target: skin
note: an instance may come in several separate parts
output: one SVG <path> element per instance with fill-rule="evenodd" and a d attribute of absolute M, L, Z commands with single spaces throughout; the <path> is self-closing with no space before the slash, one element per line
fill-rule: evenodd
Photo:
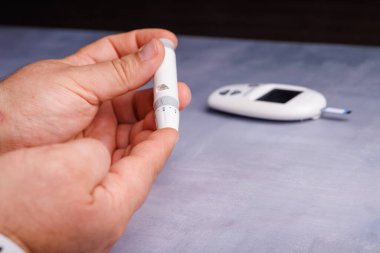
<path fill-rule="evenodd" d="M 74 54 L 62 59 L 40 61 L 22 68 L 0 83 L 0 200 L 0 232 L 15 241 L 28 252 L 108 252 L 124 231 L 130 219 L 146 198 L 153 182 L 169 157 L 178 139 L 178 132 L 170 128 L 156 130 L 152 105 L 153 93 L 151 89 L 134 91 L 151 79 L 164 57 L 163 45 L 157 38 L 165 37 L 177 44 L 177 39 L 173 33 L 160 29 L 145 29 L 106 37 L 84 47 Z M 191 93 L 186 84 L 179 83 L 180 110 L 190 103 Z"/>

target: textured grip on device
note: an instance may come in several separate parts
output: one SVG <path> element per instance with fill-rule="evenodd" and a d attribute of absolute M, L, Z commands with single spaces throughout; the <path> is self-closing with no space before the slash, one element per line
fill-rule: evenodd
<path fill-rule="evenodd" d="M 174 98 L 170 96 L 162 96 L 164 97 L 159 97 L 154 103 L 154 110 L 155 110 L 162 106 L 172 106 L 178 109 L 179 105 L 178 101 Z"/>

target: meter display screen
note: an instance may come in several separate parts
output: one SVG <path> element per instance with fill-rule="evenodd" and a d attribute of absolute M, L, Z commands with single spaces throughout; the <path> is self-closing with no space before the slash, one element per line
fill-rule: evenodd
<path fill-rule="evenodd" d="M 285 103 L 287 102 L 301 93 L 303 92 L 301 91 L 292 90 L 276 89 L 272 89 L 272 90 L 255 100 L 260 101 L 262 101 L 278 103 Z"/>

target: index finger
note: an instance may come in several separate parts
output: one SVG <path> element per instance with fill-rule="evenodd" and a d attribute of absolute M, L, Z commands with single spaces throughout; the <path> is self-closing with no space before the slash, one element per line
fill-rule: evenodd
<path fill-rule="evenodd" d="M 135 122 L 143 119 L 149 112 L 153 111 L 153 88 L 147 89 L 129 92 L 122 95 L 113 99 L 112 102 L 119 123 L 135 123 Z M 178 85 L 179 109 L 181 110 L 187 106 L 190 102 L 191 98 L 191 92 L 189 87 L 185 83 L 179 82 Z"/>
<path fill-rule="evenodd" d="M 111 35 L 104 37 L 82 48 L 75 53 L 65 58 L 64 60 L 73 65 L 79 66 L 84 65 L 92 64 L 100 62 L 110 61 L 117 58 L 120 58 L 126 55 L 137 51 L 144 45 L 154 38 L 169 38 L 177 47 L 178 41 L 174 33 L 164 29 L 158 29 L 152 28 L 150 29 L 141 29 L 119 34 Z"/>
<path fill-rule="evenodd" d="M 127 219 L 138 209 L 146 198 L 151 187 L 154 181 L 168 159 L 178 139 L 178 133 L 175 129 L 166 128 L 164 129 L 157 130 L 151 134 L 147 140 L 141 142 L 132 148 L 128 156 L 123 158 L 113 165 L 110 172 L 104 180 L 102 186 L 106 188 L 116 202 L 115 205 L 124 207 L 124 213 Z"/>

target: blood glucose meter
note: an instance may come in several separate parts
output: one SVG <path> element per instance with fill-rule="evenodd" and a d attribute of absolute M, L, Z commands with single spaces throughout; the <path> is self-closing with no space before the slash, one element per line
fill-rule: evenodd
<path fill-rule="evenodd" d="M 233 84 L 222 87 L 214 91 L 208 98 L 208 105 L 213 109 L 239 115 L 270 120 L 289 121 L 294 121 L 310 119 L 317 119 L 325 112 L 341 114 L 350 114 L 350 110 L 328 107 L 325 97 L 321 93 L 306 87 L 288 84 L 268 83 L 263 84 Z"/>

